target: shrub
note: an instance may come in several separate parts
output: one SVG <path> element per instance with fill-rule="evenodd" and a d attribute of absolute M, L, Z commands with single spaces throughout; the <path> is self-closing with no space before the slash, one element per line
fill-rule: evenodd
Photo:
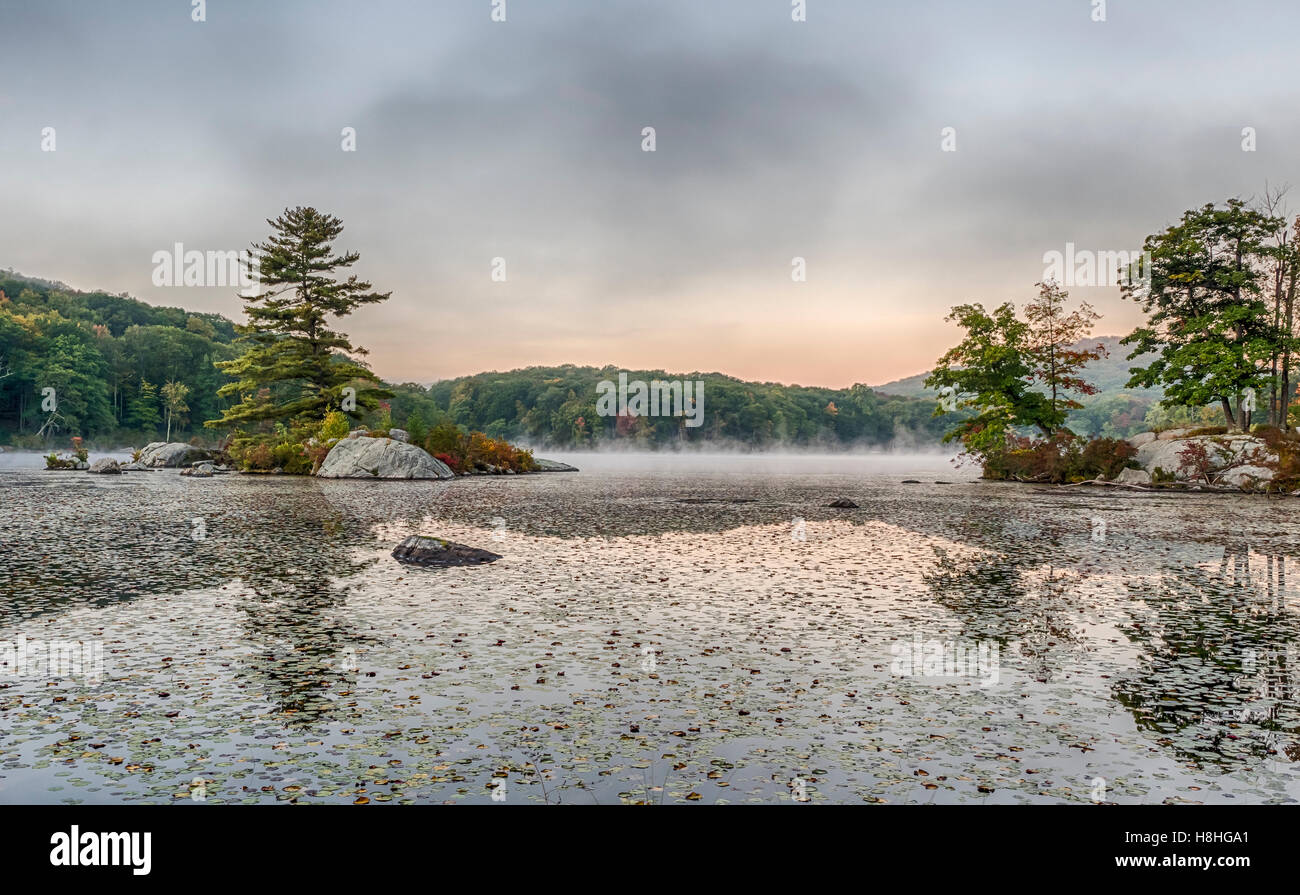
<path fill-rule="evenodd" d="M 1124 439 L 1100 438 L 1087 441 L 1063 429 L 1050 439 L 1010 438 L 1003 450 L 985 452 L 983 459 L 984 476 L 989 479 L 1052 483 L 1079 482 L 1103 476 L 1111 479 L 1124 468 L 1138 465 L 1133 461 L 1138 451 Z"/>
<path fill-rule="evenodd" d="M 272 455 L 274 462 L 273 468 L 278 467 L 286 474 L 295 475 L 309 475 L 313 470 L 313 460 L 303 443 L 288 441 L 276 445 L 272 450 Z"/>
<path fill-rule="evenodd" d="M 1215 465 L 1204 442 L 1189 442 L 1183 449 L 1178 452 L 1179 462 L 1179 473 L 1184 477 L 1194 479 L 1200 479 L 1209 485 Z"/>
<path fill-rule="evenodd" d="M 1104 477 L 1108 479 L 1113 478 L 1126 468 L 1139 466 L 1134 460 L 1138 450 L 1126 440 L 1111 438 L 1098 438 L 1088 442 L 1081 453 L 1078 474 L 1091 478 Z"/>
<path fill-rule="evenodd" d="M 59 457 L 53 450 L 50 454 L 44 457 L 46 469 L 70 469 L 75 468 L 77 460 L 70 458 Z"/>
<path fill-rule="evenodd" d="M 338 411 L 330 411 L 325 417 L 320 429 L 319 438 L 324 441 L 343 438 L 347 436 L 350 430 L 350 424 L 346 415 Z"/>

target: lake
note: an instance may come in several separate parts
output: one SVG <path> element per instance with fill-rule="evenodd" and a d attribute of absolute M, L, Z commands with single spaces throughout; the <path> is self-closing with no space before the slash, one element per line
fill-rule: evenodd
<path fill-rule="evenodd" d="M 0 802 L 622 803 L 1295 802 L 1300 796 L 1299 503 L 1250 495 L 1159 494 L 987 483 L 941 456 L 807 456 L 557 455 L 582 472 L 427 482 L 379 482 L 229 475 L 193 480 L 170 470 L 113 476 L 44 471 L 34 454 L 0 456 L 0 689 Z M 401 565 L 389 553 L 408 534 L 433 534 L 503 555 L 492 565 L 437 570 Z M 20 668 L 19 640 L 37 650 Z M 859 508 L 828 508 L 837 497 Z"/>

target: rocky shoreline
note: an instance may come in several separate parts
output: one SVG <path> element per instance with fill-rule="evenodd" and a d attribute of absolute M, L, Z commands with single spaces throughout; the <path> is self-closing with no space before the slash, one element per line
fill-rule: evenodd
<path fill-rule="evenodd" d="M 1135 464 L 1109 479 L 1102 477 L 1068 485 L 1110 486 L 1142 491 L 1288 494 L 1300 497 L 1300 489 L 1290 490 L 1275 487 L 1273 483 L 1280 458 L 1278 450 L 1262 438 L 1241 432 L 1205 433 L 1202 429 L 1180 428 L 1156 432 L 1143 432 L 1126 440 L 1136 449 Z"/>
<path fill-rule="evenodd" d="M 558 461 L 535 458 L 536 469 L 523 472 L 490 466 L 457 473 L 422 449 L 406 442 L 400 429 L 389 433 L 398 437 L 370 437 L 362 430 L 355 430 L 332 445 L 314 476 L 331 479 L 415 480 L 438 480 L 486 475 L 520 475 L 580 471 L 575 467 Z M 92 462 L 77 456 L 56 456 L 62 465 L 48 467 L 53 470 L 82 471 L 99 475 L 117 475 L 133 472 L 179 469 L 179 475 L 202 478 L 231 473 L 250 475 L 276 475 L 284 473 L 277 469 L 264 472 L 247 472 L 235 469 L 222 453 L 179 442 L 152 442 L 135 454 L 134 460 L 124 463 L 107 457 Z"/>

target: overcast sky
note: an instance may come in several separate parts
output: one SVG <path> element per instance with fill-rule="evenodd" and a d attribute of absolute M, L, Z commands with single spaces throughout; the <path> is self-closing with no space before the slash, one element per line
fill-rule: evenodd
<path fill-rule="evenodd" d="M 0 72 L 0 267 L 241 319 L 235 290 L 152 286 L 153 254 L 181 241 L 188 250 L 235 250 L 267 236 L 266 220 L 290 205 L 312 205 L 344 219 L 340 248 L 361 251 L 357 272 L 394 296 L 343 323 L 385 379 L 427 381 L 486 370 L 564 363 L 728 372 L 746 378 L 836 386 L 881 382 L 927 369 L 956 335 L 942 320 L 950 304 L 1030 299 L 1049 250 L 1131 250 L 1187 208 L 1300 180 L 1300 5 L 1266 0 L 1109 0 L 1104 23 L 1094 21 L 1094 0 L 807 0 L 807 22 L 792 22 L 790 0 L 506 0 L 506 22 L 492 22 L 492 0 L 325 2 L 208 0 L 205 23 L 192 21 L 190 0 L 0 2 L 6 61 Z M 1100 333 L 1127 333 L 1138 317 L 1115 288 L 1072 288 L 1104 314 Z M 791 280 L 793 257 L 806 258 L 807 282 Z M 505 258 L 507 282 L 492 282 L 492 258 Z M 356 152 L 341 150 L 342 128 L 356 128 Z M 42 128 L 55 128 L 56 151 L 42 152 Z M 656 128 L 656 152 L 641 150 L 645 126 Z M 1255 128 L 1257 151 L 1242 151 L 1244 127 Z M 941 132 L 956 130 L 956 152 L 942 151 Z"/>

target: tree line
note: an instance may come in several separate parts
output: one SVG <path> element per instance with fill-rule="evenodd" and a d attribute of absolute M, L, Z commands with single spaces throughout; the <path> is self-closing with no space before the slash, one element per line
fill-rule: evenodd
<path fill-rule="evenodd" d="M 338 321 L 361 307 L 384 301 L 389 295 L 345 272 L 360 256 L 332 248 L 344 228 L 339 218 L 300 206 L 268 221 L 272 235 L 255 246 L 262 289 L 245 296 L 245 322 L 151 306 L 127 297 L 80 293 L 56 283 L 12 276 L 0 281 L 0 438 L 34 447 L 48 445 L 54 435 L 138 443 L 162 436 L 233 436 L 246 452 L 296 460 L 331 411 L 373 428 L 405 427 L 419 444 L 435 429 L 439 445 L 455 440 L 447 428 L 531 445 L 577 449 L 616 444 L 649 449 L 701 445 L 765 448 L 780 445 L 827 449 L 855 446 L 936 445 L 950 420 L 934 417 L 927 399 L 882 395 L 863 385 L 837 389 L 744 381 L 718 373 L 671 375 L 665 371 L 567 366 L 485 373 L 424 385 L 383 383 L 370 369 L 363 350 L 337 329 Z M 705 382 L 704 426 L 687 428 L 682 417 L 610 416 L 598 413 L 598 383 L 622 373 L 644 381 L 688 378 Z M 41 407 L 41 389 L 55 387 L 59 406 L 55 417 Z"/>

